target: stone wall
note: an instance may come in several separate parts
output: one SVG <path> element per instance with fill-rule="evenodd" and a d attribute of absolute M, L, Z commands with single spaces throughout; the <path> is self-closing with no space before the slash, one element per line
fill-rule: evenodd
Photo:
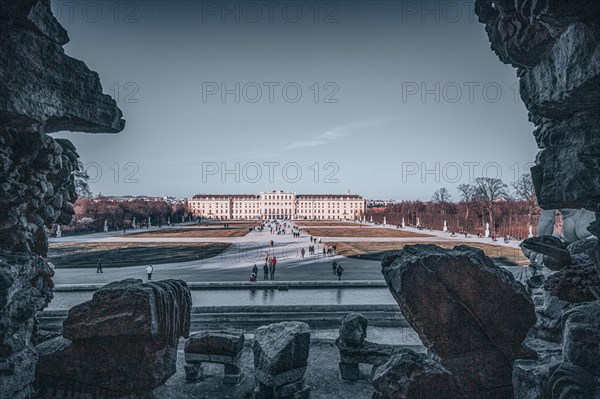
<path fill-rule="evenodd" d="M 17 399 L 30 397 L 37 355 L 34 348 L 35 338 L 35 313 L 45 307 L 52 298 L 52 281 L 53 271 L 44 258 L 48 247 L 44 227 L 56 222 L 69 223 L 73 212 L 72 204 L 76 198 L 72 172 L 77 169 L 78 156 L 74 147 L 68 140 L 54 139 L 46 134 L 62 130 L 116 133 L 124 128 L 124 121 L 115 101 L 103 93 L 98 74 L 88 69 L 83 62 L 65 55 L 62 46 L 69 41 L 68 35 L 51 13 L 49 0 L 20 0 L 0 3 L 0 392 L 9 397 Z"/>

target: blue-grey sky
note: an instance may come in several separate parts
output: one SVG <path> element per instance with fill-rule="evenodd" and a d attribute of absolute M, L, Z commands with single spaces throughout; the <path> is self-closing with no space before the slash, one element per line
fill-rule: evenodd
<path fill-rule="evenodd" d="M 53 10 L 72 38 L 65 51 L 99 73 L 105 93 L 116 95 L 128 125 L 120 135 L 61 132 L 54 136 L 72 139 L 92 179 L 91 190 L 107 195 L 171 195 L 184 197 L 199 193 L 255 193 L 278 188 L 303 193 L 357 193 L 369 198 L 417 199 L 428 200 L 436 189 L 447 186 L 457 200 L 456 185 L 478 176 L 502 177 L 509 184 L 533 162 L 537 150 L 525 107 L 518 98 L 516 71 L 501 63 L 491 51 L 483 27 L 473 14 L 473 2 L 431 1 L 241 2 L 181 1 L 84 1 L 52 0 Z"/>

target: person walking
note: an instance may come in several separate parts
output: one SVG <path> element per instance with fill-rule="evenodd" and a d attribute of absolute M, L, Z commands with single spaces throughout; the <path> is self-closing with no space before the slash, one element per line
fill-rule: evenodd
<path fill-rule="evenodd" d="M 332 264 L 333 273 L 335 276 L 338 266 L 337 262 L 334 260 Z"/>
<path fill-rule="evenodd" d="M 263 266 L 264 280 L 268 280 L 269 276 L 269 271 L 268 260 L 266 260 Z"/>
<path fill-rule="evenodd" d="M 97 273 L 103 273 L 101 260 L 99 259 L 97 263 Z"/>
<path fill-rule="evenodd" d="M 301 258 L 304 259 L 305 254 L 305 250 L 303 247 L 301 250 Z"/>
<path fill-rule="evenodd" d="M 270 272 L 270 279 L 273 280 L 274 280 L 274 276 L 276 267 L 276 263 L 277 263 L 276 257 L 274 257 L 271 259 Z"/>
<path fill-rule="evenodd" d="M 256 277 L 258 273 L 258 268 L 256 264 L 255 263 L 252 269 L 252 275 L 253 273 Z"/>
<path fill-rule="evenodd" d="M 341 265 L 339 265 L 337 266 L 337 270 L 338 280 L 342 281 L 341 280 L 341 277 L 344 270 Z"/>
<path fill-rule="evenodd" d="M 148 281 L 152 280 L 153 267 L 152 265 L 148 265 L 145 270 L 147 274 L 147 279 Z"/>

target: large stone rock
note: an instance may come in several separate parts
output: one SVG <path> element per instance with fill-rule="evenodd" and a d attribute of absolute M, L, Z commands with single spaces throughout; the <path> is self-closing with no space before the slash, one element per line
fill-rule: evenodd
<path fill-rule="evenodd" d="M 521 247 L 523 248 L 543 255 L 543 265 L 552 270 L 560 270 L 565 266 L 572 263 L 572 259 L 567 244 L 557 237 L 551 236 L 539 236 L 526 239 L 521 243 Z"/>
<path fill-rule="evenodd" d="M 359 363 L 374 365 L 373 372 L 377 366 L 380 366 L 387 362 L 392 355 L 401 349 L 399 346 L 384 344 L 373 343 L 365 340 L 367 333 L 368 321 L 361 313 L 351 313 L 342 318 L 338 337 L 335 342 L 340 352 L 340 358 L 339 367 L 341 378 L 348 381 L 355 381 L 359 379 L 360 375 Z"/>
<path fill-rule="evenodd" d="M 128 279 L 108 284 L 95 292 L 91 300 L 71 308 L 63 327 L 63 335 L 74 342 L 99 338 L 128 337 L 145 337 L 159 340 L 166 345 L 176 345 L 180 336 L 187 337 L 189 333 L 191 308 L 191 295 L 186 283 L 180 280 L 168 280 L 144 283 L 140 280 L 134 279 Z"/>
<path fill-rule="evenodd" d="M 188 355 L 199 354 L 210 356 L 219 356 L 235 358 L 240 354 L 243 349 L 244 343 L 244 336 L 241 330 L 218 330 L 216 331 L 204 331 L 191 335 L 186 342 L 184 351 L 186 355 L 186 360 Z"/>
<path fill-rule="evenodd" d="M 223 382 L 227 384 L 239 384 L 243 376 L 240 370 L 240 366 L 239 362 L 244 345 L 245 338 L 241 330 L 221 330 L 217 331 L 204 331 L 194 334 L 186 341 L 184 350 L 186 363 L 186 378 L 190 381 L 194 381 L 199 379 L 203 369 L 202 362 L 219 363 L 225 365 L 224 370 L 225 374 Z"/>
<path fill-rule="evenodd" d="M 503 394 L 512 389 L 511 377 L 513 361 L 526 355 L 522 344 L 529 330 L 536 322 L 535 308 L 524 286 L 516 281 L 510 273 L 495 265 L 481 250 L 464 246 L 446 249 L 431 245 L 406 246 L 403 251 L 388 254 L 382 261 L 382 271 L 389 288 L 407 320 L 419 335 L 423 343 L 439 361 L 442 367 L 451 372 L 457 384 L 458 397 L 479 397 L 487 392 Z"/>
<path fill-rule="evenodd" d="M 253 348 L 255 373 L 258 383 L 257 396 L 267 398 L 278 398 L 280 393 L 278 389 L 303 380 L 307 366 L 310 344 L 310 328 L 306 323 L 298 322 L 284 322 L 260 327 L 255 331 Z M 303 382 L 299 388 L 303 388 Z"/>
<path fill-rule="evenodd" d="M 0 46 L 3 55 L 0 60 L 0 118 L 9 126 L 17 128 L 28 128 L 35 124 L 39 131 L 46 133 L 66 130 L 99 133 L 118 133 L 125 127 L 122 115 L 115 102 L 110 96 L 103 94 L 98 74 L 88 69 L 84 62 L 67 56 L 62 48 L 69 40 L 67 34 L 52 14 L 49 0 L 24 0 L 17 2 L 3 2 L 0 6 L 0 17 L 1 23 Z"/>
<path fill-rule="evenodd" d="M 372 399 L 408 399 L 412 398 L 425 399 L 454 399 L 458 397 L 452 374 L 438 363 L 423 354 L 418 354 L 408 350 L 403 350 L 391 356 L 387 362 L 375 370 L 373 378 L 374 394 Z"/>
<path fill-rule="evenodd" d="M 581 305 L 567 311 L 564 316 L 565 319 L 563 347 L 564 361 L 580 367 L 590 374 L 600 377 L 600 303 L 597 301 L 589 304 Z"/>
<path fill-rule="evenodd" d="M 363 343 L 367 335 L 368 320 L 360 313 L 350 313 L 342 318 L 339 333 L 339 338 L 346 346 L 362 346 Z"/>
<path fill-rule="evenodd" d="M 36 373 L 38 386 L 43 394 L 62 386 L 64 395 L 78 391 L 81 396 L 96 394 L 105 396 L 142 395 L 151 391 L 175 373 L 178 340 L 180 336 L 188 337 L 190 327 L 191 295 L 185 281 L 173 280 L 144 283 L 140 280 L 131 279 L 109 284 L 95 292 L 91 300 L 71 309 L 64 323 L 64 336 L 42 343 L 38 348 L 40 356 Z"/>

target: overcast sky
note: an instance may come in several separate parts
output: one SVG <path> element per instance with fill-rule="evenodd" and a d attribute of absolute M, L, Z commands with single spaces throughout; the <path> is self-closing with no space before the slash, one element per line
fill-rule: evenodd
<path fill-rule="evenodd" d="M 446 186 L 457 200 L 456 186 L 479 176 L 500 177 L 508 183 L 527 170 L 537 151 L 525 107 L 518 98 L 516 71 L 500 63 L 489 47 L 484 28 L 473 15 L 473 3 L 445 1 L 405 2 L 396 1 L 282 2 L 125 1 L 52 1 L 53 10 L 72 38 L 65 51 L 99 73 L 105 93 L 116 96 L 128 124 L 121 134 L 93 134 L 62 132 L 53 136 L 72 139 L 93 180 L 92 191 L 106 195 L 171 195 L 184 197 L 199 193 L 252 193 L 276 189 L 307 193 L 357 193 L 369 198 L 417 199 L 428 200 L 436 189 Z"/>

